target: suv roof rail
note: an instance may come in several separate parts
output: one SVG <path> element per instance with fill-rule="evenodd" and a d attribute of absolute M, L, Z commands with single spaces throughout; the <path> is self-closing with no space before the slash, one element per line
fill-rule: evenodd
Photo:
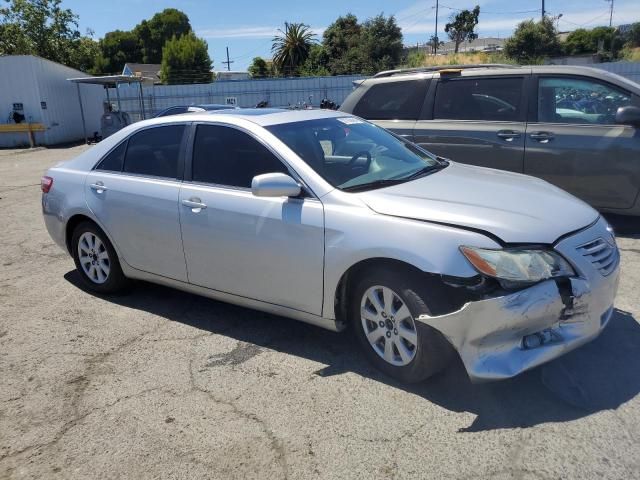
<path fill-rule="evenodd" d="M 469 64 L 465 65 L 460 64 L 456 65 L 444 65 L 424 67 L 400 69 L 384 71 L 378 73 L 373 76 L 373 78 L 377 78 L 388 77 L 396 75 L 429 72 L 436 72 L 441 70 L 454 69 L 468 69 L 491 68 L 518 68 L 518 65 L 502 64 Z"/>

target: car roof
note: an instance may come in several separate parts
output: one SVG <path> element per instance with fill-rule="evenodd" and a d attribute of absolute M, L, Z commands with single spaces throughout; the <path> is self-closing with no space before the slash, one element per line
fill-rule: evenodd
<path fill-rule="evenodd" d="M 370 78 L 364 80 L 362 84 L 369 84 L 389 82 L 419 78 L 432 78 L 437 75 L 450 74 L 459 71 L 461 77 L 474 76 L 490 76 L 534 74 L 557 74 L 585 76 L 610 82 L 628 89 L 640 96 L 640 85 L 622 76 L 603 69 L 585 66 L 563 65 L 529 65 L 525 66 L 494 64 L 480 64 L 478 65 L 444 65 L 440 66 L 394 70 L 381 72 Z"/>
<path fill-rule="evenodd" d="M 347 117 L 352 115 L 339 111 L 319 109 L 304 109 L 298 110 L 267 108 L 247 108 L 245 109 L 236 109 L 214 110 L 199 112 L 190 112 L 178 115 L 159 117 L 141 121 L 134 124 L 142 128 L 146 126 L 174 123 L 181 123 L 195 121 L 213 122 L 217 121 L 234 124 L 239 122 L 246 121 L 265 127 L 280 124 L 290 123 L 317 119 Z"/>

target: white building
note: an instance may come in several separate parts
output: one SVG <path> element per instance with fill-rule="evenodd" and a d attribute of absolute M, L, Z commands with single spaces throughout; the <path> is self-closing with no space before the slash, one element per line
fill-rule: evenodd
<path fill-rule="evenodd" d="M 68 78 L 87 76 L 83 72 L 31 55 L 22 56 L 0 56 L 0 147 L 9 148 L 19 146 L 29 145 L 28 133 L 10 133 L 2 132 L 2 124 L 15 124 L 12 117 L 14 110 L 18 110 L 25 116 L 25 122 L 43 124 L 46 131 L 34 133 L 37 145 L 52 145 L 80 140 L 84 138 L 77 88 L 76 84 L 67 81 Z M 88 136 L 93 136 L 93 132 L 100 131 L 100 119 L 103 112 L 104 87 L 93 85 L 80 85 Z"/>

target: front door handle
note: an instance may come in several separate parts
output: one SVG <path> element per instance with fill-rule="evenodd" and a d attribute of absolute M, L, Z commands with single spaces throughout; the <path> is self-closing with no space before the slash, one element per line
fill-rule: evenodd
<path fill-rule="evenodd" d="M 500 138 L 505 140 L 506 141 L 511 142 L 516 138 L 517 138 L 521 137 L 521 133 L 517 131 L 513 130 L 499 130 L 496 135 Z"/>
<path fill-rule="evenodd" d="M 554 137 L 553 133 L 544 131 L 540 131 L 538 132 L 533 132 L 530 134 L 530 138 L 537 141 L 541 143 L 547 143 L 554 138 Z"/>
<path fill-rule="evenodd" d="M 107 188 L 105 187 L 103 182 L 99 181 L 98 182 L 91 184 L 90 183 L 90 188 L 96 191 L 96 193 L 100 194 L 107 190 Z"/>
<path fill-rule="evenodd" d="M 191 208 L 192 212 L 197 213 L 198 213 L 202 210 L 207 208 L 207 205 L 204 203 L 202 203 L 201 199 L 196 197 L 192 197 L 189 199 L 182 200 L 182 205 Z"/>

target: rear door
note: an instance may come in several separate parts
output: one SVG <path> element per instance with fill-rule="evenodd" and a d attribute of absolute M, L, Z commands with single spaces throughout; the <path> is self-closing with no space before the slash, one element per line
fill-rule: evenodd
<path fill-rule="evenodd" d="M 640 107 L 640 98 L 617 86 L 588 77 L 565 75 L 540 75 L 535 78 L 534 90 L 537 100 L 531 108 L 531 120 L 527 127 L 525 154 L 525 173 L 542 178 L 564 189 L 598 208 L 624 209 L 632 207 L 640 189 L 640 131 L 632 126 L 615 124 L 615 113 L 619 107 L 633 104 Z"/>
<path fill-rule="evenodd" d="M 518 172 L 523 172 L 524 142 L 526 107 L 525 85 L 528 75 L 475 76 L 442 76 L 436 80 L 420 118 L 416 123 L 414 133 L 414 142 L 434 153 L 459 162 Z"/>
<path fill-rule="evenodd" d="M 350 113 L 359 116 L 408 139 L 412 140 L 415 123 L 421 111 L 430 80 L 425 78 L 392 78 L 382 79 L 370 87 L 363 95 Z"/>
<path fill-rule="evenodd" d="M 85 187 L 85 197 L 89 207 L 114 242 L 126 263 L 139 270 L 187 282 L 185 260 L 183 252 L 179 220 L 178 202 L 183 166 L 183 139 L 186 125 L 173 125 L 146 128 L 136 133 L 112 150 L 87 177 Z"/>

